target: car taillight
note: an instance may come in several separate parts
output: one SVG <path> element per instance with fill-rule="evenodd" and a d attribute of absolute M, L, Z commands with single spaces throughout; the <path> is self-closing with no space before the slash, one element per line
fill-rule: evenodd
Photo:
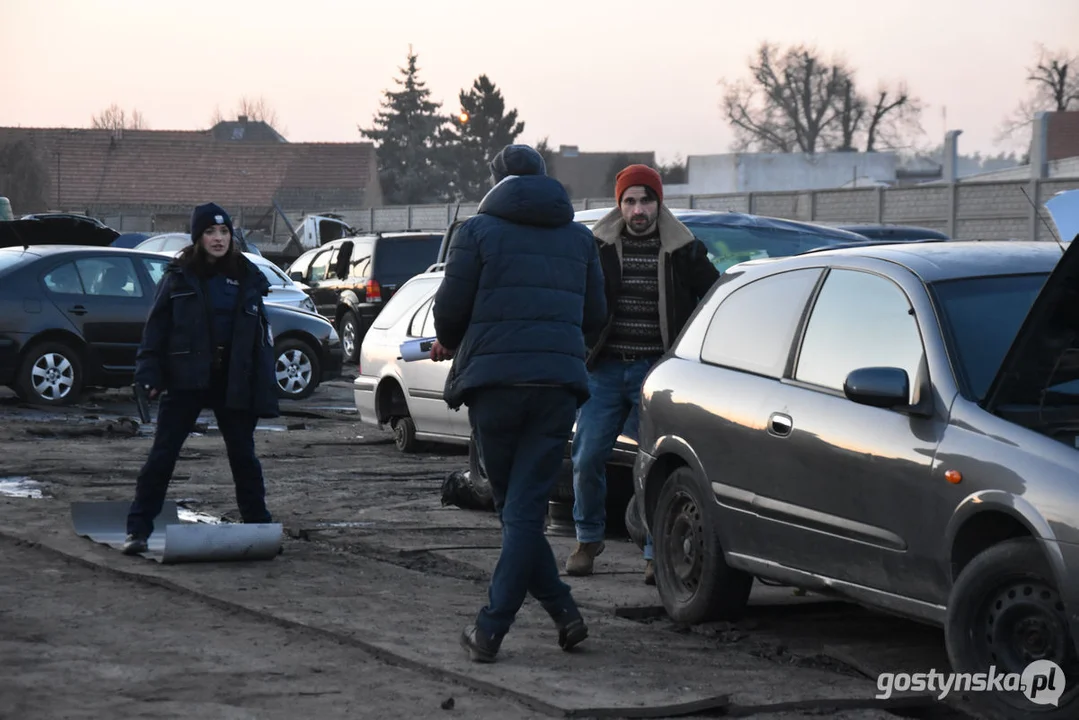
<path fill-rule="evenodd" d="M 380 285 L 377 280 L 371 279 L 367 281 L 365 288 L 366 294 L 366 300 L 369 302 L 381 302 L 381 290 Z"/>

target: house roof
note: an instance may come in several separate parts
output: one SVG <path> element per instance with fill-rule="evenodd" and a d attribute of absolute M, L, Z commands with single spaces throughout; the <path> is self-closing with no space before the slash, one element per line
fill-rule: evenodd
<path fill-rule="evenodd" d="M 35 150 L 52 184 L 49 197 L 57 198 L 57 181 L 61 206 L 156 205 L 194 204 L 211 199 L 225 205 L 269 205 L 275 197 L 303 198 L 313 191 L 336 190 L 339 196 L 361 199 L 372 179 L 376 177 L 374 147 L 372 143 L 299 143 L 254 141 L 234 142 L 214 140 L 213 131 L 125 131 L 115 135 L 111 130 L 0 128 L 0 146 L 26 139 Z"/>

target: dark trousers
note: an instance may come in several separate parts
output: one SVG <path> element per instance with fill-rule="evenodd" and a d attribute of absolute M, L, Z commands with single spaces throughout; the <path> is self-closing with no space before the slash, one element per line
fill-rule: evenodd
<path fill-rule="evenodd" d="M 469 414 L 475 441 L 488 477 L 502 526 L 502 549 L 489 586 L 489 604 L 478 613 L 477 626 L 491 638 L 500 638 L 507 633 L 527 595 L 531 594 L 554 617 L 577 611 L 569 587 L 561 581 L 555 558 L 544 532 L 549 498 L 558 477 L 576 414 L 576 397 L 567 390 L 558 387 L 490 387 L 476 391 L 470 403 Z"/>
<path fill-rule="evenodd" d="M 258 418 L 253 412 L 224 408 L 224 388 L 216 387 L 206 391 L 167 393 L 161 396 L 154 442 L 148 458 L 138 475 L 135 496 L 127 520 L 127 533 L 148 538 L 153 531 L 153 520 L 161 511 L 180 450 L 204 408 L 212 408 L 226 446 L 227 454 L 235 486 L 236 501 L 244 523 L 272 522 L 272 518 L 265 504 L 264 480 L 261 466 L 255 454 L 254 433 Z"/>

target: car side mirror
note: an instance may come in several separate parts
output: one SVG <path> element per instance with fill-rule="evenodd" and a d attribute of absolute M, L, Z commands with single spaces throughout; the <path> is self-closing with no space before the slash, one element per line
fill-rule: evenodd
<path fill-rule="evenodd" d="M 288 277 L 294 282 L 298 283 L 303 282 L 304 278 L 303 274 L 297 271 L 289 273 Z"/>
<path fill-rule="evenodd" d="M 910 382 L 907 372 L 901 368 L 889 367 L 869 367 L 857 369 L 849 373 L 844 383 L 844 394 L 850 400 L 856 403 L 874 407 L 890 409 L 910 406 Z"/>

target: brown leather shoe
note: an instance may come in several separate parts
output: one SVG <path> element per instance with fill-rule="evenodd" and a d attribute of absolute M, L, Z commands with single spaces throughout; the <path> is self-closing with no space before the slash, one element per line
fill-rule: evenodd
<path fill-rule="evenodd" d="M 646 561 L 646 565 L 644 573 L 644 581 L 646 585 L 654 586 L 656 583 L 654 561 L 650 559 Z"/>
<path fill-rule="evenodd" d="M 603 541 L 598 542 L 578 543 L 574 552 L 568 557 L 565 567 L 567 574 L 573 576 L 587 576 L 593 573 L 594 559 L 603 552 L 605 545 Z"/>

